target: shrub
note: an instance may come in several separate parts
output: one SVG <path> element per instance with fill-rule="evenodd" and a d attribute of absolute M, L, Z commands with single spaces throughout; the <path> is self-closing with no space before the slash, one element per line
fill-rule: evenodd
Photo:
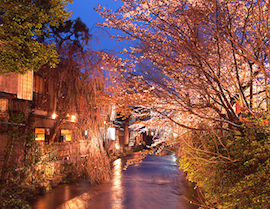
<path fill-rule="evenodd" d="M 180 159 L 180 166 L 187 174 L 188 180 L 195 182 L 202 192 L 205 199 L 204 203 L 205 207 L 222 208 L 269 208 L 270 206 L 270 153 L 270 136 L 268 124 L 264 124 L 264 118 L 252 118 L 246 119 L 239 131 L 229 132 L 225 132 L 223 136 L 218 132 L 214 131 L 201 133 L 193 132 L 188 134 L 181 140 Z"/>

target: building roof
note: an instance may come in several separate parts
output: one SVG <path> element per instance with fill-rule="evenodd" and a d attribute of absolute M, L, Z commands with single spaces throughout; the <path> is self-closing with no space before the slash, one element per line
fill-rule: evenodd
<path fill-rule="evenodd" d="M 16 96 L 12 94 L 1 92 L 0 93 L 0 100 L 1 98 L 4 99 L 2 98 L 7 99 L 12 99 L 16 98 Z"/>

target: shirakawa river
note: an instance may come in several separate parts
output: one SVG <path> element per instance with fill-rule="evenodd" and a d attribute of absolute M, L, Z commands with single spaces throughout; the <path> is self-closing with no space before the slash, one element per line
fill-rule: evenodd
<path fill-rule="evenodd" d="M 30 202 L 33 209 L 119 209 L 195 209 L 199 207 L 189 203 L 196 195 L 192 184 L 185 179 L 185 175 L 182 171 L 178 169 L 178 164 L 174 154 L 164 156 L 148 155 L 138 164 L 131 165 L 124 169 L 126 162 L 132 159 L 141 158 L 138 152 L 114 161 L 113 165 L 111 181 L 95 186 L 91 186 L 88 182 L 83 180 L 76 184 L 63 184 L 56 187 L 52 190 L 42 195 L 40 195 Z"/>

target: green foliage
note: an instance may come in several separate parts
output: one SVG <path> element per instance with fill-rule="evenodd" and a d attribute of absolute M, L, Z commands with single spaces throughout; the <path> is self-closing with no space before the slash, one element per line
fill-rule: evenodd
<path fill-rule="evenodd" d="M 270 143 L 269 139 L 270 135 L 269 131 L 270 127 L 264 123 L 264 119 L 250 118 L 244 124 L 241 131 L 233 133 L 226 133 L 224 137 L 219 137 L 217 133 L 205 133 L 202 135 L 194 134 L 190 135 L 193 147 L 199 147 L 196 151 L 190 147 L 182 144 L 182 154 L 180 160 L 180 167 L 186 171 L 189 180 L 196 183 L 202 190 L 205 200 L 205 204 L 210 207 L 227 208 L 270 208 L 270 180 L 269 176 L 270 168 Z M 206 142 L 204 145 L 202 142 Z"/>
<path fill-rule="evenodd" d="M 0 203 L 0 208 L 4 208 L 9 209 L 7 208 L 20 209 L 26 209 L 31 208 L 31 207 L 28 202 L 24 199 L 22 198 L 22 194 L 25 192 L 24 189 L 17 185 L 10 185 L 10 187 L 6 188 L 5 189 L 3 193 L 3 191 L 1 192 Z M 24 195 L 25 197 L 25 194 Z"/>
<path fill-rule="evenodd" d="M 19 166 L 23 167 L 23 163 L 26 166 L 30 165 L 34 163 L 33 158 L 37 158 L 37 154 L 35 151 L 36 144 L 34 135 L 33 134 L 33 128 L 28 126 L 27 127 L 28 115 L 22 112 L 14 111 L 9 111 L 8 115 L 9 115 L 8 123 L 1 124 L 0 131 L 1 135 L 3 135 L 5 140 L 3 142 L 5 147 L 1 157 L 0 176 L 0 181 L 4 181 L 8 178 L 15 178 L 17 174 L 16 169 Z M 13 161 L 20 159 L 20 165 L 18 165 Z"/>
<path fill-rule="evenodd" d="M 2 22 L 0 29 L 0 74 L 11 73 L 9 72 L 24 73 L 28 70 L 32 69 L 37 70 L 44 64 L 49 63 L 51 67 L 55 67 L 58 60 L 58 55 L 53 44 L 47 46 L 37 41 L 49 36 L 49 27 L 52 26 L 56 27 L 68 19 L 69 14 L 65 9 L 66 4 L 72 2 L 72 0 L 54 0 L 50 1 L 38 0 L 31 1 L 27 0 L 5 0 L 0 3 L 0 18 Z"/>
<path fill-rule="evenodd" d="M 0 129 L 0 137 L 4 135 L 4 139 L 2 142 L 4 146 L 4 151 L 0 159 L 0 199 L 0 208 L 30 208 L 30 207 L 26 200 L 23 199 L 24 188 L 19 184 L 24 180 L 23 176 L 25 176 L 22 167 L 29 164 L 29 160 L 24 158 L 29 152 L 30 147 L 34 147 L 34 137 L 32 133 L 33 131 L 31 128 L 26 126 L 28 119 L 28 115 L 22 112 L 14 111 L 9 111 L 8 123 L 1 124 Z M 24 151 L 24 145 L 26 145 L 26 149 Z M 20 159 L 18 163 L 18 158 Z"/>

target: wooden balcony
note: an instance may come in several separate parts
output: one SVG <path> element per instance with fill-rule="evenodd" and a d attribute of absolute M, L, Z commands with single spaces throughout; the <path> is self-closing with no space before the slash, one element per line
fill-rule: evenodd
<path fill-rule="evenodd" d="M 29 101 L 25 100 L 24 100 L 12 99 L 14 100 L 9 100 L 8 105 L 8 109 L 12 111 L 16 111 L 21 112 L 27 113 L 26 114 L 30 112 L 30 106 Z"/>
<path fill-rule="evenodd" d="M 37 109 L 47 111 L 49 110 L 50 99 L 49 95 L 45 94 L 43 94 L 33 93 L 33 97 L 32 106 L 33 109 Z"/>

